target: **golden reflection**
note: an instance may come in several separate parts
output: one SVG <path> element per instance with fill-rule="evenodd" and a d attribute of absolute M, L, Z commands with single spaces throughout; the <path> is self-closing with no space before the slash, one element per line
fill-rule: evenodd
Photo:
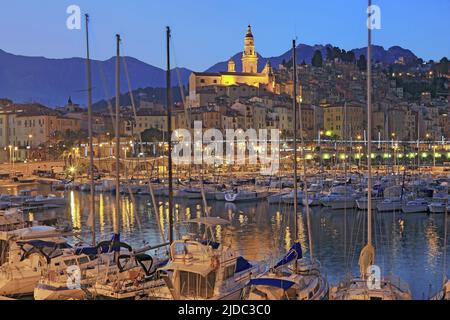
<path fill-rule="evenodd" d="M 99 198 L 99 219 L 100 229 L 101 233 L 104 233 L 104 229 L 105 223 L 104 218 L 104 198 L 103 193 L 100 193 Z"/>
<path fill-rule="evenodd" d="M 222 239 L 222 230 L 221 225 L 217 225 L 215 229 L 216 229 L 216 241 L 220 243 L 223 241 L 221 241 Z"/>
<path fill-rule="evenodd" d="M 440 253 L 439 250 L 440 246 L 439 245 L 439 237 L 437 233 L 436 227 L 433 223 L 429 223 L 431 224 L 428 224 L 425 230 L 425 236 L 427 243 L 428 247 L 428 251 L 427 260 L 429 266 L 433 268 L 436 266 L 437 260 Z"/>
<path fill-rule="evenodd" d="M 75 200 L 75 196 L 74 191 L 71 191 L 70 194 L 69 199 L 70 197 L 70 208 L 72 220 L 72 224 L 74 228 L 79 229 L 81 228 L 80 209 L 79 203 L 78 206 Z"/>
<path fill-rule="evenodd" d="M 160 230 L 164 230 L 164 207 L 163 203 L 160 202 L 158 208 L 159 216 Z"/>
<path fill-rule="evenodd" d="M 298 233 L 297 237 L 303 249 L 308 247 L 308 239 L 306 233 L 306 228 L 304 223 L 302 214 L 300 214 L 297 216 L 298 226 Z"/>
<path fill-rule="evenodd" d="M 34 214 L 31 212 L 29 212 L 28 215 L 28 221 L 34 221 Z"/>
<path fill-rule="evenodd" d="M 178 205 L 175 205 L 175 220 L 178 224 L 179 220 L 179 212 Z"/>
<path fill-rule="evenodd" d="M 241 225 L 243 225 L 245 221 L 245 219 L 244 215 L 240 214 L 239 217 L 239 221 Z"/>
<path fill-rule="evenodd" d="M 276 223 L 276 227 L 278 231 L 281 225 L 282 218 L 281 213 L 282 212 L 278 211 L 276 213 L 275 219 Z"/>
<path fill-rule="evenodd" d="M 191 212 L 190 207 L 186 207 L 185 211 L 186 210 L 185 216 L 186 214 L 186 219 L 189 220 L 191 219 Z"/>
<path fill-rule="evenodd" d="M 288 225 L 286 228 L 285 237 L 285 249 L 286 251 L 290 250 L 290 249 L 292 246 L 291 242 L 292 242 L 290 229 Z"/>
<path fill-rule="evenodd" d="M 403 219 L 399 219 L 399 231 L 401 236 L 403 236 L 405 225 L 405 221 Z"/>
<path fill-rule="evenodd" d="M 126 199 L 121 202 L 122 227 L 122 231 L 125 232 L 129 232 L 130 230 L 129 211 L 129 201 L 127 197 Z"/>

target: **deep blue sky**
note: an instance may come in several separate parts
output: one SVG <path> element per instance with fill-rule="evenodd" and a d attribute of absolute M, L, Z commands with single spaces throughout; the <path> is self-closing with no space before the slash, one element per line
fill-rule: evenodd
<path fill-rule="evenodd" d="M 276 1 L 257 0 L 109 0 L 38 0 L 2 0 L 0 7 L 0 48 L 11 53 L 54 58 L 84 56 L 84 31 L 70 31 L 65 27 L 67 5 L 75 4 L 80 6 L 83 13 L 88 12 L 91 16 L 92 57 L 98 59 L 106 59 L 114 55 L 114 33 L 120 33 L 124 39 L 123 53 L 160 67 L 164 66 L 165 52 L 164 39 L 165 25 L 171 25 L 177 66 L 183 66 L 196 70 L 203 70 L 219 61 L 225 60 L 242 49 L 247 24 L 252 23 L 257 51 L 264 56 L 279 55 L 287 50 L 293 37 L 297 36 L 299 42 L 313 45 L 330 43 L 346 49 L 366 46 L 366 0 L 292 0 Z M 380 5 L 382 12 L 382 30 L 374 31 L 374 43 L 387 47 L 398 45 L 408 48 L 424 59 L 439 59 L 450 54 L 450 0 L 373 0 L 373 4 Z"/>

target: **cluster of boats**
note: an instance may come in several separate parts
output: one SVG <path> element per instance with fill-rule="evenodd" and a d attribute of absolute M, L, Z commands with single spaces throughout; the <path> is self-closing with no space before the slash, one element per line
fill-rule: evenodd
<path fill-rule="evenodd" d="M 59 196 L 52 194 L 45 195 L 39 194 L 33 194 L 36 190 L 25 189 L 19 191 L 17 195 L 5 194 L 0 194 L 0 210 L 4 210 L 10 208 L 19 208 L 24 211 L 34 211 L 41 210 L 64 207 L 67 205 L 67 199 L 63 196 Z"/>
<path fill-rule="evenodd" d="M 281 177 L 266 179 L 241 179 L 226 183 L 219 183 L 206 180 L 201 181 L 192 179 L 183 181 L 179 179 L 174 180 L 173 196 L 177 198 L 190 199 L 200 199 L 204 198 L 209 201 L 224 201 L 234 203 L 256 201 L 266 201 L 270 204 L 293 204 L 295 197 L 299 205 L 322 206 L 335 210 L 350 209 L 367 210 L 367 176 L 356 173 L 348 177 L 334 178 L 330 176 L 317 176 L 308 180 L 307 198 L 305 192 L 297 190 L 297 197 L 294 196 L 292 177 Z M 372 191 L 372 209 L 380 212 L 429 213 L 443 213 L 450 208 L 449 185 L 448 177 L 430 177 L 413 175 L 406 178 L 402 178 L 395 175 L 388 175 L 374 179 Z M 155 179 L 149 181 L 132 179 L 121 182 L 120 193 L 142 196 L 150 196 L 149 185 L 150 183 L 155 197 L 168 197 L 169 191 L 167 180 Z M 110 178 L 96 183 L 96 192 L 115 192 L 115 181 Z M 89 191 L 88 184 L 82 184 L 78 190 Z M 403 179 L 401 183 L 396 180 Z"/>

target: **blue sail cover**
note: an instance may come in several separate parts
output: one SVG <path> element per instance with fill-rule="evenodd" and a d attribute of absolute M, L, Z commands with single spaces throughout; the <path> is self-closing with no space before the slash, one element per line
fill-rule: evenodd
<path fill-rule="evenodd" d="M 292 287 L 295 283 L 291 281 L 287 280 L 278 279 L 270 278 L 257 278 L 250 280 L 250 281 L 248 285 L 261 285 L 274 287 L 279 288 L 286 290 Z"/>
<path fill-rule="evenodd" d="M 107 241 L 101 242 L 96 246 L 91 246 L 76 248 L 75 253 L 77 255 L 85 254 L 88 255 L 95 255 L 103 253 L 116 252 L 120 252 L 120 234 L 114 234 L 110 241 Z"/>
<path fill-rule="evenodd" d="M 301 246 L 299 242 L 296 242 L 289 251 L 274 267 L 274 269 L 287 264 L 296 259 L 301 259 L 302 257 L 302 251 Z"/>
<path fill-rule="evenodd" d="M 238 273 L 246 270 L 251 268 L 252 266 L 247 260 L 240 256 L 237 259 L 235 273 Z"/>

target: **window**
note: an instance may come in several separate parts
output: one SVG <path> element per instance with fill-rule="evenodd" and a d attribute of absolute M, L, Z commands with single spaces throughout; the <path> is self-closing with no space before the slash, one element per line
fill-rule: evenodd
<path fill-rule="evenodd" d="M 180 292 L 182 296 L 197 297 L 203 298 L 207 299 L 213 296 L 216 275 L 215 271 L 210 273 L 205 277 L 195 273 L 183 271 L 180 271 Z"/>
<path fill-rule="evenodd" d="M 201 83 L 205 83 L 205 79 L 201 79 L 200 81 Z"/>
<path fill-rule="evenodd" d="M 224 280 L 226 280 L 232 277 L 233 277 L 233 276 L 235 272 L 236 267 L 235 264 L 232 264 L 232 265 L 225 267 L 224 272 Z"/>

